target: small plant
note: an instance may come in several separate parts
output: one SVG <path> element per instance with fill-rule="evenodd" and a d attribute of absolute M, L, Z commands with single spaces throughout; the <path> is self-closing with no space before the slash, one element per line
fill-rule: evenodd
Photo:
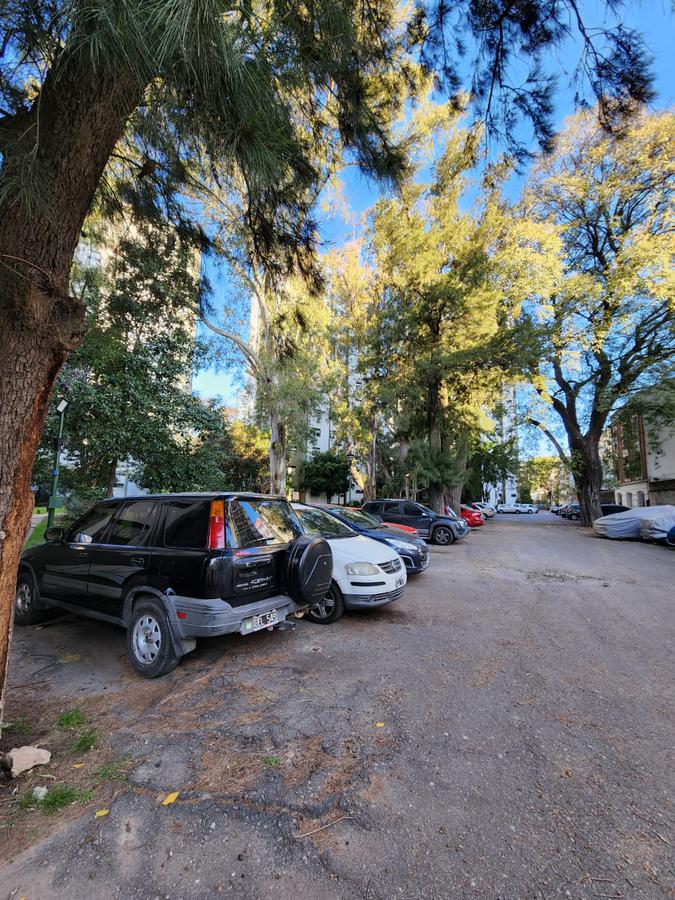
<path fill-rule="evenodd" d="M 120 759 L 105 764 L 99 769 L 95 775 L 96 783 L 100 784 L 107 781 L 124 781 L 127 777 L 126 768 L 128 763 L 128 759 Z"/>
<path fill-rule="evenodd" d="M 83 712 L 79 709 L 74 709 L 61 715 L 57 721 L 57 727 L 66 730 L 74 730 L 87 724 L 87 718 Z"/>
<path fill-rule="evenodd" d="M 41 800 L 35 799 L 31 789 L 24 795 L 18 805 L 23 809 L 39 809 L 49 813 L 53 813 L 70 805 L 89 802 L 91 798 L 91 792 L 81 792 L 74 788 L 65 785 L 55 784 L 49 790 L 46 796 Z"/>
<path fill-rule="evenodd" d="M 22 715 L 13 722 L 8 723 L 5 725 L 0 726 L 2 730 L 9 734 L 28 734 L 31 730 L 31 724 L 25 715 Z"/>
<path fill-rule="evenodd" d="M 82 733 L 72 745 L 70 748 L 70 752 L 87 752 L 95 747 L 97 739 L 97 732 L 93 728 Z"/>
<path fill-rule="evenodd" d="M 267 767 L 275 767 L 280 764 L 280 760 L 278 756 L 273 755 L 265 758 L 264 761 L 264 765 Z"/>

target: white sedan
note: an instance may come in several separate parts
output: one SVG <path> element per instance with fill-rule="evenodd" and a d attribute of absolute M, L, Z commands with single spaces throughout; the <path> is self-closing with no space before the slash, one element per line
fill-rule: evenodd
<path fill-rule="evenodd" d="M 520 513 L 521 511 L 519 504 L 513 503 L 500 503 L 497 507 L 497 513 Z"/>
<path fill-rule="evenodd" d="M 330 589 L 321 602 L 312 607 L 307 616 L 311 621 L 323 624 L 330 624 L 341 617 L 345 609 L 378 607 L 399 599 L 403 594 L 407 580 L 406 570 L 401 558 L 395 549 L 365 536 L 358 534 L 327 511 L 303 504 L 293 503 L 293 508 L 298 516 L 305 532 L 321 534 L 328 542 L 333 555 L 333 580 Z"/>

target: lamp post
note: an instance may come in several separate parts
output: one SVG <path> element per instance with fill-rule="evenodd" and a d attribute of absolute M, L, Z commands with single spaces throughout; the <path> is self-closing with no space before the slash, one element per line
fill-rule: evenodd
<path fill-rule="evenodd" d="M 64 427 L 64 416 L 69 402 L 64 398 L 61 398 L 57 405 L 56 409 L 60 416 L 58 436 L 55 447 L 54 458 L 54 466 L 52 472 L 52 477 L 51 490 L 48 505 L 48 509 L 47 528 L 52 528 L 54 520 L 55 510 L 58 503 L 58 498 L 57 494 L 58 490 L 59 472 L 61 445 Z"/>

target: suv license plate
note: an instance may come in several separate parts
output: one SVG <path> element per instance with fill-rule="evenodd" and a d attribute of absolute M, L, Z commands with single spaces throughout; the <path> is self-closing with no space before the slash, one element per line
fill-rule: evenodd
<path fill-rule="evenodd" d="M 405 582 L 404 577 L 400 577 L 396 579 L 395 584 L 395 588 L 397 589 L 403 586 Z"/>
<path fill-rule="evenodd" d="M 274 609 L 266 613 L 253 616 L 244 620 L 241 629 L 242 634 L 250 633 L 270 627 L 278 623 L 279 619 L 277 610 Z"/>

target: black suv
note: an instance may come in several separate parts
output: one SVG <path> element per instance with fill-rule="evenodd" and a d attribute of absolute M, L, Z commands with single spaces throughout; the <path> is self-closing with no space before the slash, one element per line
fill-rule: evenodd
<path fill-rule="evenodd" d="M 242 636 L 262 629 L 270 629 L 288 617 L 302 613 L 324 597 L 332 580 L 332 556 L 329 546 L 321 537 L 305 535 L 294 511 L 284 498 L 253 494 L 213 493 L 160 495 L 108 500 L 97 504 L 66 531 L 60 528 L 48 529 L 46 542 L 22 553 L 16 590 L 15 623 L 26 626 L 44 620 L 53 606 L 120 625 L 127 629 L 127 648 L 131 662 L 141 675 L 153 678 L 173 670 L 181 656 L 195 648 L 196 638 L 239 632 Z"/>
<path fill-rule="evenodd" d="M 412 501 L 400 499 L 385 499 L 366 502 L 362 508 L 365 512 L 378 516 L 384 521 L 416 528 L 419 532 L 420 536 L 438 545 L 446 546 L 466 536 L 469 532 L 469 528 L 464 519 L 458 517 L 452 512 L 445 514 L 438 514 L 421 504 Z"/>

